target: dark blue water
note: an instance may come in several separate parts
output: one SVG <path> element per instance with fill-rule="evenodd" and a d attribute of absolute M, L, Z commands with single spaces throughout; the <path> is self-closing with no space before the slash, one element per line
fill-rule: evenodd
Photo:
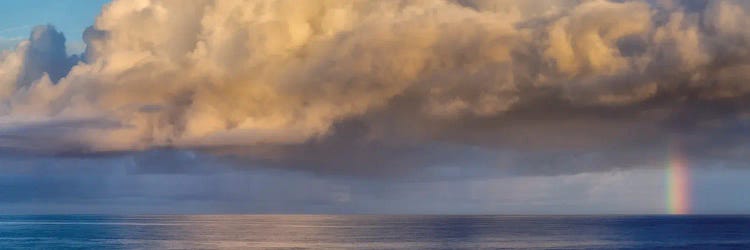
<path fill-rule="evenodd" d="M 197 215 L 193 216 L 0 216 L 0 249 L 194 249 L 303 248 L 326 249 L 487 249 L 510 248 L 537 249 L 750 249 L 750 217 L 746 216 L 430 216 L 290 215 Z"/>

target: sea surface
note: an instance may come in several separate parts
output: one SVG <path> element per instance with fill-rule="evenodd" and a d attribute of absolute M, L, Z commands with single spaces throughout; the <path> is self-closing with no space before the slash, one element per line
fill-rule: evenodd
<path fill-rule="evenodd" d="M 511 249 L 515 248 L 526 249 L 750 249 L 750 216 L 494 216 L 332 215 L 216 215 L 156 216 L 40 215 L 36 216 L 0 216 L 0 249 L 268 249 Z"/>

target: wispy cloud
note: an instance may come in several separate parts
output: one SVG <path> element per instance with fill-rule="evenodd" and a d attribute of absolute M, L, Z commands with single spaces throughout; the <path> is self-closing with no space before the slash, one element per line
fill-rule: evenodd
<path fill-rule="evenodd" d="M 28 38 L 26 37 L 16 35 L 19 33 L 24 33 L 29 30 L 34 26 L 32 25 L 23 25 L 19 26 L 9 27 L 4 28 L 0 28 L 0 50 L 5 50 L 13 48 L 20 42 Z M 14 34 L 10 36 L 5 36 L 10 33 Z"/>
<path fill-rule="evenodd" d="M 20 25 L 22 26 L 17 26 L 4 28 L 0 28 L 0 35 L 5 33 L 12 32 L 16 32 L 25 30 L 29 30 L 35 25 Z"/>
<path fill-rule="evenodd" d="M 26 39 L 27 38 L 21 37 L 4 37 L 0 36 L 0 50 L 6 50 L 14 48 L 17 45 L 22 41 Z"/>

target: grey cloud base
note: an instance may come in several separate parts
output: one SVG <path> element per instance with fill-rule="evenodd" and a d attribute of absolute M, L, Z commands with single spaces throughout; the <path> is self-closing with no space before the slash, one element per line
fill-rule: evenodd
<path fill-rule="evenodd" d="M 221 164 L 209 164 L 171 165 L 162 169 L 135 165 L 130 157 L 83 159 L 38 158 L 33 160 L 4 160 L 0 166 L 0 206 L 4 214 L 52 214 L 67 213 L 124 214 L 195 213 L 330 213 L 459 214 L 645 214 L 662 213 L 666 204 L 662 192 L 666 187 L 660 170 L 630 170 L 557 176 L 491 177 L 432 180 L 408 180 L 345 178 L 299 172 L 262 169 L 237 171 Z M 750 209 L 743 192 L 726 192 L 750 188 L 748 170 L 703 171 L 696 168 L 693 182 L 696 188 L 693 192 L 693 213 L 738 214 Z M 159 155 L 155 154 L 136 160 L 156 160 Z M 190 159 L 190 154 L 172 157 Z M 433 174 L 431 170 L 423 170 L 422 174 Z M 171 157 L 168 152 L 160 158 Z M 480 174 L 476 169 L 469 169 Z"/>

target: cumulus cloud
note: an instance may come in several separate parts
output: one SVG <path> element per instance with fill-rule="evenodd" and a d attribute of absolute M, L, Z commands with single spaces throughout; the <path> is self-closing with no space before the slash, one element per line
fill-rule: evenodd
<path fill-rule="evenodd" d="M 65 55 L 64 38 L 50 26 L 37 27 L 28 41 L 0 56 L 1 146 L 10 150 L 44 154 L 122 152 L 172 148 L 205 152 L 237 162 L 330 171 L 336 173 L 388 173 L 446 164 L 494 166 L 528 174 L 553 174 L 655 165 L 663 161 L 669 145 L 679 142 L 689 156 L 701 163 L 735 165 L 744 157 L 748 113 L 750 33 L 745 30 L 750 5 L 742 1 L 470 1 L 174 1 L 116 1 L 108 5 L 83 36 L 87 46 L 81 60 Z"/>

